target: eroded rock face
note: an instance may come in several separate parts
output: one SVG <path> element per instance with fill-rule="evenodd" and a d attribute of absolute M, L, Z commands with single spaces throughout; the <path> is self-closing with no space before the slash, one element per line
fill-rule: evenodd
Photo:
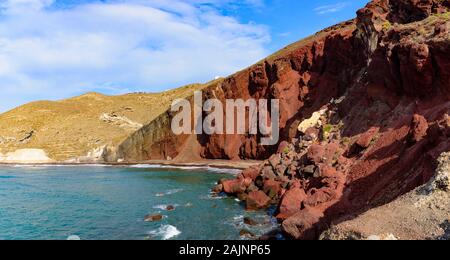
<path fill-rule="evenodd" d="M 328 81 L 327 70 L 315 80 L 309 79 L 307 86 L 321 86 L 321 82 L 327 86 L 327 91 L 340 90 L 331 95 L 315 93 L 311 87 L 303 99 L 304 103 L 298 110 L 301 120 L 293 121 L 295 128 L 302 130 L 289 137 L 290 143 L 283 142 L 273 155 L 259 167 L 259 176 L 252 175 L 252 186 L 269 196 L 269 190 L 263 188 L 266 181 L 277 182 L 280 188 L 278 195 L 272 202 L 278 205 L 278 217 L 287 236 L 296 239 L 315 239 L 331 223 L 342 218 L 349 218 L 349 213 L 357 215 L 376 207 L 387 204 L 430 180 L 434 175 L 439 156 L 450 149 L 449 121 L 450 107 L 450 84 L 448 72 L 450 68 L 450 38 L 441 32 L 446 30 L 448 19 L 443 13 L 449 10 L 448 1 L 395 1 L 381 0 L 372 2 L 358 13 L 356 28 L 349 39 L 340 38 L 341 44 L 347 42 L 360 60 L 349 66 L 335 70 L 342 76 L 334 82 Z M 312 68 L 322 66 L 320 61 L 309 58 L 314 61 L 308 66 L 292 64 L 293 68 Z M 448 181 L 444 174 L 432 183 L 445 189 Z M 333 57 L 334 49 L 339 43 L 334 42 L 332 46 L 320 49 Z M 384 234 L 393 234 L 389 229 L 367 234 L 384 238 Z M 314 73 L 300 71 L 300 77 L 306 79 Z M 348 232 L 351 237 L 360 237 L 360 233 Z M 347 83 L 345 88 L 336 87 L 343 82 Z M 318 48 L 320 42 L 311 45 Z"/>
<path fill-rule="evenodd" d="M 446 0 L 390 0 L 389 3 L 391 11 L 389 12 L 388 19 L 393 22 L 398 23 L 409 23 L 422 20 L 428 17 L 434 13 L 442 13 L 448 11 L 448 8 L 450 8 L 450 1 Z"/>
<path fill-rule="evenodd" d="M 403 95 L 415 98 L 428 98 L 439 95 L 444 99 L 449 99 L 450 65 L 447 58 L 450 48 L 447 38 L 449 25 L 445 13 L 449 10 L 448 1 L 431 0 L 427 1 L 403 1 L 375 0 L 359 11 L 356 20 L 340 24 L 322 31 L 309 40 L 299 42 L 255 65 L 210 86 L 204 90 L 203 99 L 216 98 L 225 103 L 225 99 L 271 99 L 276 98 L 280 100 L 280 119 L 281 141 L 289 141 L 297 136 L 298 128 L 304 133 L 327 112 L 329 102 L 343 97 L 348 94 L 344 102 L 338 104 L 340 114 L 346 114 L 353 103 L 368 102 L 378 102 L 371 117 L 377 117 L 379 113 L 387 112 L 396 106 Z M 262 135 L 216 135 L 176 136 L 171 133 L 170 122 L 175 113 L 167 112 L 134 134 L 119 146 L 116 158 L 123 158 L 130 161 L 154 159 L 178 158 L 185 161 L 189 159 L 266 159 L 277 152 L 277 146 L 268 147 L 259 145 Z M 195 142 L 196 149 L 187 149 Z M 433 21 L 423 22 L 431 17 Z M 362 121 L 357 124 L 369 123 Z M 363 104 L 367 107 L 372 104 Z"/>
<path fill-rule="evenodd" d="M 328 29 L 316 35 L 313 40 L 297 42 L 293 48 L 278 53 L 262 62 L 231 76 L 216 84 L 212 85 L 203 91 L 203 100 L 210 98 L 220 99 L 225 105 L 225 99 L 240 99 L 247 100 L 251 98 L 256 100 L 276 98 L 280 100 L 280 141 L 289 140 L 297 135 L 298 123 L 305 118 L 309 118 L 325 104 L 331 100 L 343 94 L 349 82 L 353 81 L 358 73 L 361 60 L 357 58 L 358 52 L 354 51 L 352 34 L 355 27 L 353 20 Z M 170 123 L 175 113 L 167 112 L 137 132 L 120 145 L 118 151 L 118 158 L 124 158 L 129 161 L 156 159 L 164 159 L 168 156 L 176 159 L 191 153 L 198 159 L 266 159 L 277 151 L 278 146 L 260 146 L 261 135 L 195 135 L 195 145 L 200 148 L 194 151 L 183 148 L 191 137 L 187 136 L 176 136 L 171 133 Z M 348 68 L 345 72 L 340 68 Z"/>

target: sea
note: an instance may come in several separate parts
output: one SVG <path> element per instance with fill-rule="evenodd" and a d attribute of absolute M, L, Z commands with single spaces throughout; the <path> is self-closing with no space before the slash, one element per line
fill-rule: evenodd
<path fill-rule="evenodd" d="M 238 171 L 205 167 L 181 167 L 177 168 L 159 165 L 138 165 L 122 167 L 102 165 L 68 166 L 47 165 L 31 166 L 14 165 L 16 166 L 0 166 L 0 240 L 231 240 L 254 239 L 276 228 L 278 224 L 268 211 L 246 212 L 243 203 L 232 197 L 212 194 L 210 190 L 220 178 L 234 178 Z M 152 222 L 144 221 L 145 215 L 161 214 L 164 218 L 160 221 Z M 246 217 L 256 221 L 257 226 L 248 226 L 243 222 Z M 174 210 L 168 211 L 166 206 L 173 206 Z M 241 233 L 254 235 L 242 237 Z"/>

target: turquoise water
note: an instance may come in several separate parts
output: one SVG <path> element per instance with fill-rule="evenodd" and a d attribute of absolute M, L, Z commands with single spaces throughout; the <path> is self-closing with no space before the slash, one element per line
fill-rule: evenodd
<path fill-rule="evenodd" d="M 64 240 L 71 236 L 75 236 L 84 240 L 103 239 L 159 240 L 170 239 L 208 240 L 213 239 L 240 239 L 239 231 L 245 228 L 258 235 L 273 229 L 273 219 L 265 212 L 247 213 L 241 204 L 232 198 L 211 196 L 210 189 L 219 178 L 233 178 L 233 174 L 205 169 L 177 169 L 146 167 L 133 168 L 80 166 L 72 167 L 40 167 L 0 167 L 0 239 L 51 239 Z M 243 216 L 249 216 L 265 224 L 257 227 L 249 227 L 243 224 Z M 164 219 L 159 222 L 145 222 L 143 219 L 146 214 L 164 214 Z M 177 208 L 170 212 L 165 210 L 166 205 L 173 205 Z"/>

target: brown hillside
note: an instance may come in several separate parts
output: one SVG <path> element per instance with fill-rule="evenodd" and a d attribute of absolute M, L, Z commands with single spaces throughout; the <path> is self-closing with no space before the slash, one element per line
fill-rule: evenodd
<path fill-rule="evenodd" d="M 191 95 L 192 91 L 201 89 L 206 85 L 194 84 L 188 86 L 165 92 L 153 94 L 139 93 L 116 96 L 108 96 L 97 93 L 89 93 L 78 97 L 57 101 L 40 101 L 27 104 L 0 115 L 0 152 L 5 154 L 20 149 L 32 148 L 43 149 L 52 160 L 63 161 L 87 155 L 92 150 L 106 145 L 111 146 L 119 144 L 131 134 L 166 110 L 174 99 Z"/>

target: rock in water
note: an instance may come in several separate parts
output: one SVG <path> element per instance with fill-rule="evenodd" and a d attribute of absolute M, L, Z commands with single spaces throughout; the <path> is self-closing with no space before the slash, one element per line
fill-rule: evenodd
<path fill-rule="evenodd" d="M 217 193 L 219 193 L 223 191 L 223 185 L 221 184 L 219 184 L 215 186 L 212 190 L 212 192 Z"/>
<path fill-rule="evenodd" d="M 255 220 L 249 217 L 245 217 L 244 220 L 244 224 L 251 226 L 256 226 L 260 224 Z"/>
<path fill-rule="evenodd" d="M 255 234 L 254 234 L 250 231 L 246 229 L 242 229 L 239 233 L 241 237 L 246 237 L 250 238 L 255 237 Z"/>
<path fill-rule="evenodd" d="M 163 215 L 159 214 L 155 214 L 151 215 L 148 215 L 144 217 L 144 221 L 146 222 L 150 222 L 161 221 L 163 219 Z"/>

